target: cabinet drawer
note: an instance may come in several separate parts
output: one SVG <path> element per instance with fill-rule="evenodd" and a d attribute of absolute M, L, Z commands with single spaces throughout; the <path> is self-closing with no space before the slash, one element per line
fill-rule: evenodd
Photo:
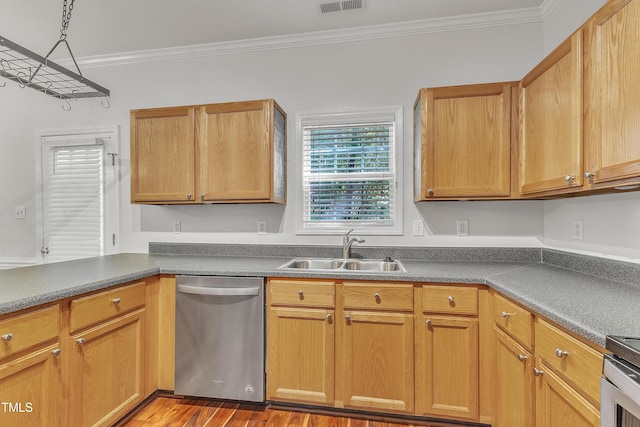
<path fill-rule="evenodd" d="M 58 337 L 59 325 L 59 305 L 53 306 L 13 317 L 0 321 L 0 335 L 2 338 L 0 341 L 0 359 Z"/>
<path fill-rule="evenodd" d="M 533 348 L 533 315 L 527 310 L 499 295 L 495 293 L 493 304 L 494 321 L 497 325 L 530 350 Z"/>
<path fill-rule="evenodd" d="M 436 313 L 459 314 L 477 315 L 478 311 L 478 290 L 475 288 L 451 286 L 437 286 L 427 285 L 423 287 L 423 311 L 426 313 Z"/>
<path fill-rule="evenodd" d="M 70 308 L 70 330 L 72 333 L 80 329 L 100 322 L 118 315 L 123 314 L 145 304 L 145 282 L 139 282 L 134 284 L 120 287 L 84 297 L 72 300 Z"/>
<path fill-rule="evenodd" d="M 322 307 L 330 308 L 334 307 L 334 288 L 335 282 L 331 281 L 307 281 L 271 280 L 268 282 L 269 294 L 269 304 L 274 305 Z"/>
<path fill-rule="evenodd" d="M 595 402 L 599 402 L 600 380 L 602 373 L 603 357 L 600 353 L 558 329 L 541 319 L 536 320 L 536 353 L 543 359 L 544 363 L 549 365 L 567 380 L 582 390 L 590 398 Z"/>
<path fill-rule="evenodd" d="M 363 309 L 386 310 L 413 310 L 413 285 L 409 284 L 385 284 L 363 283 L 345 283 L 343 290 L 343 303 L 345 309 Z"/>

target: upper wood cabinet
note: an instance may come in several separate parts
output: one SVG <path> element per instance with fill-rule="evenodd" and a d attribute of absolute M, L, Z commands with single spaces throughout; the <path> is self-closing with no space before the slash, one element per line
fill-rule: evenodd
<path fill-rule="evenodd" d="M 640 63 L 640 0 L 611 0 L 590 19 L 586 27 L 585 100 L 587 105 L 585 118 L 586 162 L 585 176 L 589 179 L 594 189 L 626 183 L 620 181 L 640 178 L 640 97 L 637 93 L 640 82 L 640 74 L 638 70 Z"/>
<path fill-rule="evenodd" d="M 510 198 L 511 193 L 511 141 L 512 91 L 517 82 L 421 89 L 414 105 L 414 201 L 463 198 L 480 199 Z"/>
<path fill-rule="evenodd" d="M 582 122 L 583 105 L 582 76 L 582 32 L 578 31 L 564 42 L 528 74 L 520 83 L 520 163 L 519 167 L 520 179 L 520 191 L 523 196 L 530 196 L 551 191 L 574 191 L 582 186 L 583 169 L 582 165 L 583 153 Z"/>
<path fill-rule="evenodd" d="M 130 114 L 131 136 L 131 199 L 133 203 L 154 203 L 159 204 L 184 203 L 232 203 L 265 202 L 286 203 L 286 115 L 273 99 L 265 100 L 142 110 L 132 110 Z"/>

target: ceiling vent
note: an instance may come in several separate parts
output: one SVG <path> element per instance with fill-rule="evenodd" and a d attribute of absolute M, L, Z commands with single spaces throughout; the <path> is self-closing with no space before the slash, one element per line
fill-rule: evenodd
<path fill-rule="evenodd" d="M 334 0 L 317 0 L 318 11 L 322 15 L 331 14 L 337 12 L 343 12 L 360 10 L 364 9 L 365 5 L 365 0 L 342 0 L 338 1 Z"/>

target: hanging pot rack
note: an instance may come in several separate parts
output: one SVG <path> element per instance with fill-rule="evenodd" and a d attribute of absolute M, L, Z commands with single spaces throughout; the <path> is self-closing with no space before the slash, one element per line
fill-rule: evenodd
<path fill-rule="evenodd" d="M 16 82 L 21 88 L 29 87 L 48 95 L 65 101 L 87 98 L 104 97 L 108 103 L 102 103 L 106 109 L 109 105 L 108 98 L 110 94 L 109 90 L 82 76 L 81 72 L 66 39 L 66 34 L 74 1 L 72 0 L 67 10 L 67 0 L 64 0 L 63 18 L 60 38 L 49 52 L 45 58 L 18 44 L 0 36 L 0 76 Z M 76 68 L 77 73 L 49 60 L 51 53 L 61 44 L 65 45 Z M 66 110 L 71 108 L 67 101 L 68 108 L 62 107 Z M 6 86 L 5 82 L 0 87 Z"/>

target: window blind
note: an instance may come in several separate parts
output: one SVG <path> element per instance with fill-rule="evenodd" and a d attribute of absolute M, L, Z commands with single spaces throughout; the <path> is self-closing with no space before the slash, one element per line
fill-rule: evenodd
<path fill-rule="evenodd" d="M 104 150 L 101 144 L 82 146 L 52 146 L 46 148 L 46 168 L 44 175 L 43 213 L 44 225 L 44 246 L 48 248 L 48 262 L 103 255 L 104 241 Z"/>
<path fill-rule="evenodd" d="M 368 123 L 331 125 L 311 125 L 303 127 L 303 221 L 305 227 L 340 226 L 354 227 L 359 225 L 374 226 L 388 226 L 393 224 L 395 212 L 395 170 L 394 149 L 395 139 L 393 122 Z"/>

